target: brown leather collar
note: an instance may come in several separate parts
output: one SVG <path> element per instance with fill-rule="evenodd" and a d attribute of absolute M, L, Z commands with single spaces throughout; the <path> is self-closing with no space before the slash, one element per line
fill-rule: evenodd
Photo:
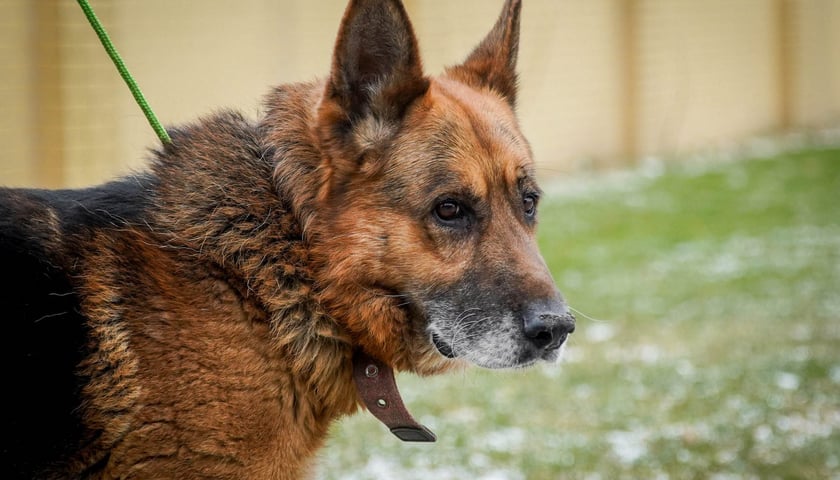
<path fill-rule="evenodd" d="M 358 349 L 353 357 L 354 380 L 358 393 L 371 413 L 389 428 L 391 432 L 403 441 L 412 442 L 436 442 L 436 435 L 414 419 L 404 405 L 396 384 L 393 370 L 387 365 L 371 357 Z"/>

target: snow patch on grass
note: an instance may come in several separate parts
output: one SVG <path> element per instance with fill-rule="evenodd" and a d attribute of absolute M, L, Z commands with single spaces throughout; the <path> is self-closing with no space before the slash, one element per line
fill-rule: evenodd
<path fill-rule="evenodd" d="M 607 434 L 606 439 L 610 446 L 612 454 L 617 457 L 620 462 L 627 464 L 631 464 L 639 460 L 648 453 L 648 442 L 651 435 L 646 429 L 624 430 L 611 431 Z"/>

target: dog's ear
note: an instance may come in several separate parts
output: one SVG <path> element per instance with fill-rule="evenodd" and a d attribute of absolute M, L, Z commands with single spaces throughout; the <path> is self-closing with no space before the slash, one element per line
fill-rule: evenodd
<path fill-rule="evenodd" d="M 448 68 L 446 73 L 451 77 L 468 84 L 478 87 L 488 87 L 503 96 L 511 105 L 515 106 L 517 90 L 517 80 L 516 67 L 518 51 L 520 24 L 521 0 L 506 0 L 502 12 L 493 28 L 480 44 L 476 47 L 463 64 Z"/>
<path fill-rule="evenodd" d="M 404 7 L 399 0 L 351 0 L 345 12 L 336 42 L 331 71 L 319 114 L 319 121 L 323 135 L 344 145 L 375 143 L 377 139 L 368 137 L 387 136 L 388 131 L 394 131 L 409 104 L 428 89 L 429 81 L 424 77 L 416 38 Z M 336 137 L 363 137 L 361 138 L 337 138 Z"/>

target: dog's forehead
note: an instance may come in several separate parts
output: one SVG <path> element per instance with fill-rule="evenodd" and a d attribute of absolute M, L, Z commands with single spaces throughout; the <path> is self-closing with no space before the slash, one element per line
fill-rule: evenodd
<path fill-rule="evenodd" d="M 509 184 L 517 182 L 521 177 L 533 175 L 533 162 L 530 147 L 521 133 L 512 109 L 502 98 L 492 92 L 479 90 L 450 79 L 439 78 L 433 79 L 425 101 L 423 124 L 420 130 L 422 137 L 422 148 L 427 150 L 428 160 L 445 163 L 448 170 L 456 171 L 468 176 L 476 176 L 479 171 L 489 184 L 505 183 Z"/>
<path fill-rule="evenodd" d="M 513 111 L 507 102 L 498 95 L 488 90 L 480 90 L 456 81 L 442 77 L 432 81 L 430 92 L 434 109 L 438 110 L 438 115 L 444 119 L 446 127 L 453 127 L 455 134 L 472 134 L 489 152 L 506 156 L 521 163 L 531 163 L 530 148 L 521 133 Z"/>

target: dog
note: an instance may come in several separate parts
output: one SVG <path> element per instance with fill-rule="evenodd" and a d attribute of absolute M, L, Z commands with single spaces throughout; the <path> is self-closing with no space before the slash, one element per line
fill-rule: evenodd
<path fill-rule="evenodd" d="M 520 0 L 506 0 L 497 23 L 466 59 L 435 77 L 425 76 L 409 17 L 399 0 L 351 0 L 341 21 L 329 75 L 322 80 L 276 87 L 266 96 L 264 114 L 256 121 L 226 110 L 169 131 L 172 140 L 156 149 L 145 171 L 90 188 L 62 190 L 0 188 L 0 258 L 8 281 L 0 294 L 5 331 L 2 354 L 7 373 L 3 415 L 2 478 L 164 479 L 296 479 L 310 475 L 313 458 L 335 420 L 366 407 L 354 378 L 353 357 L 362 353 L 384 368 L 430 375 L 473 364 L 489 368 L 515 368 L 556 359 L 575 323 L 538 250 L 535 235 L 539 191 L 532 154 L 515 118 Z"/>

